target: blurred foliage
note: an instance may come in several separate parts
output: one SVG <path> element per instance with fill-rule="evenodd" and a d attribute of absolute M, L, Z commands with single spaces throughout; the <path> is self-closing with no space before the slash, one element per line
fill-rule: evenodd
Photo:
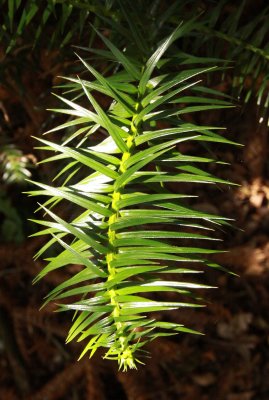
<path fill-rule="evenodd" d="M 31 165 L 28 156 L 23 155 L 22 151 L 17 148 L 13 145 L 7 145 L 0 148 L 0 160 L 1 166 L 2 180 L 7 184 L 17 183 L 20 184 L 25 183 L 25 180 L 31 177 L 31 172 L 28 170 Z"/>

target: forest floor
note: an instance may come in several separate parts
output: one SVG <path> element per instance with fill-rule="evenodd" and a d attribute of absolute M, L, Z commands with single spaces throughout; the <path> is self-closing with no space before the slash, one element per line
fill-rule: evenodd
<path fill-rule="evenodd" d="M 151 356 L 139 370 L 126 373 L 118 372 L 115 363 L 103 361 L 98 353 L 90 361 L 86 358 L 80 362 L 76 361 L 81 348 L 79 344 L 64 345 L 68 327 L 68 319 L 66 315 L 52 313 L 53 306 L 38 310 L 47 291 L 64 278 L 58 274 L 53 275 L 37 285 L 32 286 L 32 280 L 40 269 L 40 262 L 34 262 L 32 258 L 40 243 L 40 238 L 27 239 L 18 244 L 6 243 L 3 234 L 0 252 L 0 400 L 58 400 L 154 400 L 269 400 L 269 394 L 269 174 L 267 136 L 267 128 L 257 123 L 257 116 L 251 108 L 242 112 L 237 111 L 223 117 L 223 124 L 227 125 L 230 138 L 245 145 L 231 149 L 220 147 L 216 149 L 218 156 L 232 165 L 218 168 L 217 174 L 241 185 L 217 189 L 210 187 L 193 189 L 200 197 L 198 209 L 220 214 L 235 219 L 234 228 L 221 232 L 222 246 L 229 252 L 216 255 L 212 258 L 239 276 L 211 270 L 204 273 L 204 283 L 219 287 L 205 293 L 207 307 L 197 310 L 172 312 L 169 319 L 205 333 L 205 335 L 189 335 L 185 334 L 157 340 L 149 346 Z M 6 124 L 12 133 L 12 140 L 23 148 L 24 152 L 33 153 L 30 136 L 42 123 L 43 114 L 37 119 L 32 113 L 31 102 L 35 97 L 35 88 L 31 83 L 32 92 L 24 104 L 25 117 L 20 108 L 21 104 L 15 96 L 11 102 L 5 92 L 0 93 L 1 100 L 6 107 L 2 113 Z M 6 189 L 17 209 L 30 206 L 20 193 L 20 189 L 11 187 Z M 21 116 L 16 120 L 8 121 L 8 114 Z"/>

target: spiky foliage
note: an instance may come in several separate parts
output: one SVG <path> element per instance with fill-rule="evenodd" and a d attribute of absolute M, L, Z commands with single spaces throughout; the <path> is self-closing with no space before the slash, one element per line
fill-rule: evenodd
<path fill-rule="evenodd" d="M 169 37 L 163 40 L 146 62 L 136 62 L 125 52 L 120 51 L 113 43 L 99 33 L 107 48 L 105 54 L 109 60 L 116 60 L 118 67 L 112 76 L 104 77 L 88 63 L 80 59 L 94 80 L 70 79 L 70 86 L 76 94 L 76 100 L 60 97 L 67 108 L 54 110 L 75 117 L 49 132 L 67 132 L 61 145 L 38 137 L 43 149 L 53 153 L 44 162 L 66 162 L 55 177 L 58 187 L 35 182 L 38 187 L 31 195 L 43 195 L 50 198 L 40 207 L 48 217 L 34 222 L 46 227 L 37 235 L 52 235 L 50 239 L 38 253 L 37 258 L 54 246 L 63 249 L 48 259 L 48 263 L 37 277 L 37 281 L 56 269 L 75 264 L 81 265 L 81 270 L 49 292 L 45 303 L 67 301 L 60 305 L 60 310 L 75 310 L 75 316 L 67 340 L 87 341 L 81 357 L 87 353 L 92 356 L 99 347 L 107 348 L 104 358 L 117 360 L 121 369 L 135 368 L 145 344 L 159 336 L 191 331 L 182 325 L 154 319 L 153 312 L 200 306 L 192 291 L 206 286 L 184 277 L 200 272 L 198 266 L 194 268 L 194 263 L 212 266 L 203 256 L 214 251 L 207 248 L 184 245 L 185 240 L 213 240 L 212 232 L 204 235 L 201 230 L 213 229 L 216 224 L 226 223 L 223 218 L 193 209 L 185 205 L 184 200 L 191 196 L 169 189 L 169 184 L 199 183 L 206 184 L 227 183 L 196 166 L 197 163 L 210 163 L 212 159 L 183 155 L 178 146 L 183 142 L 190 141 L 198 144 L 223 143 L 232 143 L 213 131 L 217 128 L 184 122 L 184 114 L 192 112 L 209 110 L 229 106 L 226 100 L 216 98 L 216 92 L 202 86 L 196 78 L 217 69 L 210 64 L 203 67 L 185 66 L 189 61 L 174 46 L 171 57 L 163 56 L 169 48 L 191 25 L 182 23 Z M 94 94 L 98 92 L 110 99 L 110 105 L 107 110 L 100 106 Z M 164 292 L 174 292 L 179 298 L 175 301 L 164 301 L 158 297 Z M 67 217 L 62 216 L 63 202 L 69 204 Z M 167 274 L 176 278 L 167 279 Z"/>

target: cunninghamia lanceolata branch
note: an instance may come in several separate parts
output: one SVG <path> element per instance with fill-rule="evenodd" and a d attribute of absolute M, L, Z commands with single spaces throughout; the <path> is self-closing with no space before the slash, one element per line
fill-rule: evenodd
<path fill-rule="evenodd" d="M 37 235 L 49 234 L 52 238 L 38 251 L 37 258 L 48 252 L 48 263 L 37 277 L 37 281 L 56 269 L 74 264 L 81 266 L 79 271 L 52 290 L 46 297 L 45 304 L 52 301 L 60 303 L 60 310 L 75 310 L 75 316 L 67 340 L 87 341 L 81 357 L 87 353 L 91 357 L 99 347 L 106 348 L 105 358 L 117 360 L 121 369 L 135 368 L 141 361 L 146 343 L 161 336 L 193 331 L 180 324 L 154 319 L 154 311 L 164 311 L 186 307 L 200 307 L 193 293 L 196 289 L 209 287 L 186 278 L 199 271 L 198 264 L 213 265 L 203 257 L 215 251 L 204 247 L 189 246 L 189 240 L 213 241 L 212 227 L 228 223 L 224 218 L 192 209 L 186 205 L 186 199 L 191 196 L 171 189 L 170 182 L 181 188 L 184 183 L 196 183 L 205 184 L 228 183 L 197 167 L 215 160 L 180 153 L 179 146 L 184 140 L 198 144 L 232 143 L 216 132 L 216 127 L 194 125 L 184 121 L 184 113 L 230 107 L 226 100 L 208 95 L 208 90 L 193 80 L 217 69 L 209 64 L 202 67 L 192 66 L 187 67 L 184 58 L 174 43 L 188 27 L 182 23 L 170 36 L 161 43 L 145 63 L 134 62 L 128 51 L 123 52 L 98 32 L 108 49 L 109 58 L 116 60 L 120 67 L 116 74 L 105 77 L 82 59 L 80 60 L 94 79 L 90 81 L 70 77 L 68 85 L 78 100 L 84 96 L 84 102 L 60 97 L 66 108 L 54 110 L 74 117 L 49 132 L 65 131 L 62 145 L 40 138 L 42 148 L 52 154 L 44 162 L 56 162 L 60 169 L 54 179 L 59 185 L 50 186 L 43 183 L 34 183 L 38 188 L 29 194 L 49 198 L 40 207 L 47 217 L 34 221 L 44 227 Z M 111 99 L 111 107 L 106 111 L 99 105 L 93 92 L 99 92 Z M 78 210 L 76 214 L 63 218 L 63 203 L 67 203 Z M 161 58 L 173 44 L 173 62 L 178 58 L 178 64 L 172 63 L 167 52 L 164 64 L 160 62 Z M 173 292 L 176 301 L 158 300 L 166 292 Z M 49 255 L 50 247 L 62 248 L 57 255 Z"/>

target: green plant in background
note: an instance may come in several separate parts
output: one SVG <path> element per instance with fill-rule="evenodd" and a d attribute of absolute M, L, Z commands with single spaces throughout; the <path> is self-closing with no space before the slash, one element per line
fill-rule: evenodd
<path fill-rule="evenodd" d="M 52 22 L 57 22 L 49 41 L 49 45 L 59 44 L 63 47 L 68 44 L 75 35 L 80 35 L 83 31 L 84 25 L 90 14 L 98 12 L 106 16 L 109 11 L 109 2 L 103 5 L 96 1 L 92 1 L 90 5 L 88 1 L 56 0 L 46 0 L 42 3 L 37 0 L 28 0 L 24 1 L 18 0 L 1 0 L 1 5 L 6 12 L 3 13 L 2 22 L 0 29 L 0 38 L 7 43 L 7 54 L 15 47 L 18 40 L 25 32 L 25 31 L 33 26 L 36 28 L 34 32 L 34 41 L 30 45 L 36 45 L 41 38 L 43 29 Z M 70 18 L 72 18 L 72 26 L 67 26 Z"/>
<path fill-rule="evenodd" d="M 16 146 L 9 144 L 0 146 L 0 222 L 0 229 L 1 237 L 3 242 L 12 242 L 18 244 L 25 240 L 25 234 L 23 228 L 23 218 L 21 214 L 21 210 L 17 210 L 12 199 L 10 199 L 6 190 L 8 186 L 24 185 L 27 178 L 31 177 L 30 169 L 32 166 L 27 155 L 24 155 Z M 2 136 L 5 136 L 2 131 Z"/>
<path fill-rule="evenodd" d="M 146 3 L 142 0 L 133 1 L 109 0 L 46 0 L 42 2 L 38 0 L 0 0 L 2 14 L 0 18 L 0 39 L 9 54 L 19 46 L 22 38 L 30 48 L 37 46 L 66 49 L 70 43 L 84 42 L 91 46 L 95 37 L 95 32 L 89 28 L 89 21 L 96 26 L 103 24 L 110 30 L 115 42 L 121 41 L 123 37 L 128 41 L 131 33 L 132 38 L 137 44 L 140 39 L 139 50 L 143 52 L 148 51 L 148 43 L 152 44 L 164 36 L 169 29 L 178 24 L 179 18 L 186 20 L 198 16 L 190 35 L 185 38 L 183 46 L 188 52 L 191 45 L 192 55 L 206 54 L 210 57 L 221 57 L 233 64 L 233 70 L 227 73 L 231 75 L 234 94 L 247 103 L 251 98 L 255 97 L 261 116 L 265 117 L 269 101 L 268 85 L 269 73 L 268 67 L 269 51 L 268 39 L 269 27 L 268 23 L 269 13 L 268 6 L 259 5 L 247 0 L 242 1 L 237 5 L 227 0 L 201 2 L 190 0 L 174 0 L 170 2 L 156 0 Z M 10 63 L 8 56 L 3 64 Z M 126 27 L 126 23 L 129 19 L 130 27 Z M 21 57 L 25 57 L 22 51 Z M 5 72 L 3 67 L 3 77 Z"/>
<path fill-rule="evenodd" d="M 17 148 L 13 145 L 5 145 L 0 147 L 0 158 L 1 166 L 0 170 L 2 174 L 1 179 L 6 184 L 13 184 L 11 183 L 23 184 L 27 178 L 31 177 L 31 173 L 29 169 L 31 168 L 30 160 L 27 156 L 22 153 L 22 151 Z"/>
<path fill-rule="evenodd" d="M 232 93 L 236 97 L 243 103 L 247 104 L 251 99 L 255 98 L 260 117 L 260 122 L 267 118 L 269 99 L 268 85 L 269 73 L 268 67 L 269 55 L 269 47 L 268 38 L 269 26 L 268 22 L 269 14 L 269 9 L 268 5 L 261 7 L 259 12 L 250 12 L 256 8 L 253 3 L 246 0 L 241 1 L 238 5 L 231 4 L 225 0 L 218 1 L 210 10 L 205 10 L 197 28 L 204 36 L 196 35 L 195 43 L 193 42 L 193 51 L 196 52 L 204 46 L 205 53 L 211 57 L 224 57 L 229 62 L 233 69 L 232 76 Z M 227 74 L 224 74 L 223 80 L 227 81 Z M 264 122 L 268 123 L 268 119 Z"/>
<path fill-rule="evenodd" d="M 183 154 L 180 150 L 180 144 L 187 141 L 206 147 L 212 143 L 233 143 L 216 133 L 216 127 L 201 126 L 183 121 L 185 114 L 228 107 L 229 103 L 215 91 L 201 85 L 201 78 L 219 68 L 212 66 L 212 59 L 203 59 L 204 66 L 200 68 L 198 59 L 179 52 L 176 42 L 191 29 L 195 21 L 191 20 L 180 26 L 157 47 L 147 58 L 127 49 L 123 52 L 107 38 L 98 33 L 108 49 L 99 52 L 104 59 L 112 60 L 115 68 L 109 76 L 103 76 L 87 62 L 80 59 L 92 80 L 69 78 L 68 90 L 74 97 L 60 97 L 66 108 L 54 110 L 73 118 L 49 131 L 55 135 L 67 132 L 57 143 L 41 138 L 42 148 L 51 154 L 44 162 L 65 162 L 55 177 L 56 187 L 36 182 L 38 189 L 29 192 L 34 196 L 49 197 L 39 208 L 45 212 L 46 218 L 33 221 L 44 227 L 35 235 L 51 235 L 50 240 L 37 252 L 37 257 L 43 256 L 52 245 L 59 250 L 56 256 L 47 259 L 47 264 L 36 279 L 38 281 L 54 270 L 74 264 L 82 266 L 79 271 L 56 287 L 47 295 L 45 303 L 58 302 L 60 311 L 75 310 L 74 318 L 67 340 L 86 341 L 81 357 L 87 353 L 91 357 L 98 348 L 106 348 L 105 358 L 117 360 L 123 370 L 136 367 L 145 351 L 142 346 L 160 336 L 192 331 L 182 325 L 153 318 L 154 313 L 184 307 L 200 307 L 199 301 L 192 291 L 207 287 L 192 277 L 198 272 L 201 263 L 210 267 L 219 268 L 206 259 L 206 255 L 215 251 L 204 247 L 195 246 L 188 243 L 214 240 L 211 232 L 215 226 L 227 224 L 224 218 L 195 210 L 185 204 L 189 196 L 183 191 L 185 183 L 216 184 L 228 183 L 205 171 L 199 165 L 215 162 L 211 159 Z M 102 107 L 97 100 L 99 92 L 108 100 L 109 108 Z M 172 300 L 167 301 L 165 292 L 170 292 Z"/>

